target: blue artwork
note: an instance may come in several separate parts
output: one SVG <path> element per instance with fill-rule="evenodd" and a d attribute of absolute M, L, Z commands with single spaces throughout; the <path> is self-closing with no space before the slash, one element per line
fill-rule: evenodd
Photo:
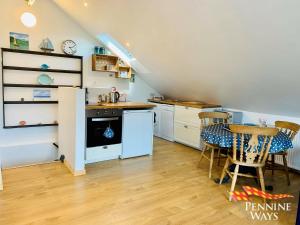
<path fill-rule="evenodd" d="M 33 92 L 33 98 L 43 98 L 41 99 L 49 98 L 51 97 L 51 93 L 50 90 L 34 89 Z"/>

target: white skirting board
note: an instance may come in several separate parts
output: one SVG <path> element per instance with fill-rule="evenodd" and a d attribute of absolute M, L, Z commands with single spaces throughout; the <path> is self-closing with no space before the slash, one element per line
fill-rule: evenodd
<path fill-rule="evenodd" d="M 58 158 L 57 150 L 55 146 L 53 146 L 52 142 L 46 142 L 41 143 L 30 143 L 26 144 L 14 145 L 0 146 L 0 151 L 1 167 L 4 168 L 8 168 L 12 167 L 29 165 L 34 164 L 52 161 Z"/>

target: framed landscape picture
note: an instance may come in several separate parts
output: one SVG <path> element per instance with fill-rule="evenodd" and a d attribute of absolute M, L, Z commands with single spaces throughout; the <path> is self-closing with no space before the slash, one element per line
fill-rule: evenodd
<path fill-rule="evenodd" d="M 20 33 L 11 32 L 9 33 L 10 37 L 10 48 L 15 49 L 25 50 L 29 50 L 29 35 Z"/>

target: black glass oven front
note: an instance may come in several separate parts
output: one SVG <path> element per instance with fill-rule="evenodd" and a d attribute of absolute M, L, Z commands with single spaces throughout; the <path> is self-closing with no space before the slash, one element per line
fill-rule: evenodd
<path fill-rule="evenodd" d="M 121 143 L 122 137 L 122 112 L 119 110 L 115 110 L 111 109 L 109 110 L 103 111 L 104 109 L 100 110 L 96 110 L 87 112 L 87 138 L 86 146 L 89 147 L 103 146 Z"/>

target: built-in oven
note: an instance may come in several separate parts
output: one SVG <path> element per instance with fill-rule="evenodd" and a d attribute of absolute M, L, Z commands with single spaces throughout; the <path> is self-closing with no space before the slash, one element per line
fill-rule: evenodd
<path fill-rule="evenodd" d="M 86 110 L 86 122 L 87 120 L 86 129 L 86 147 L 88 148 L 100 146 L 105 146 L 117 144 L 120 144 L 122 139 L 122 109 L 95 109 L 91 110 Z"/>

